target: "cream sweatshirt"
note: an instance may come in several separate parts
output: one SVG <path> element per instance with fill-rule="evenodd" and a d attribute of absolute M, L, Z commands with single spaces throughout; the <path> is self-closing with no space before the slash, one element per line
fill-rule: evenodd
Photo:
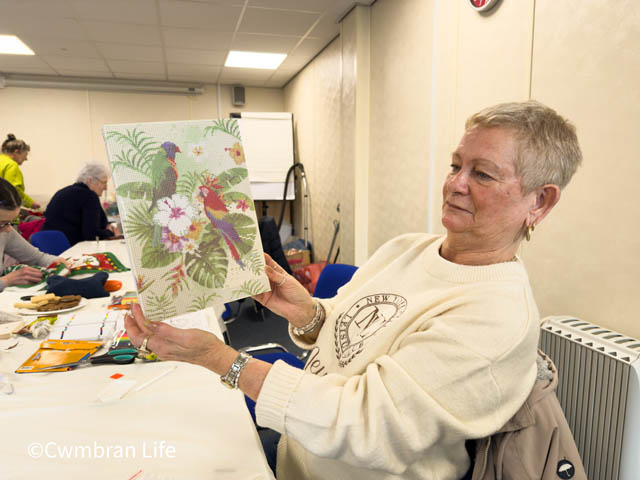
<path fill-rule="evenodd" d="M 465 439 L 484 437 L 498 430 L 523 405 L 535 381 L 539 318 L 526 272 L 520 260 L 487 266 L 467 266 L 450 263 L 438 255 L 444 237 L 424 234 L 407 234 L 384 244 L 331 301 L 322 301 L 328 315 L 315 344 L 306 344 L 292 335 L 297 344 L 311 350 L 304 371 L 278 361 L 267 375 L 256 405 L 257 423 L 283 433 L 278 449 L 277 474 L 278 480 L 401 479 L 459 480 L 470 465 L 464 445 Z"/>

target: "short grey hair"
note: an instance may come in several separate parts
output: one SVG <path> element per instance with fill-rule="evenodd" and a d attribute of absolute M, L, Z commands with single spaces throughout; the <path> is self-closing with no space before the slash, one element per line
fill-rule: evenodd
<path fill-rule="evenodd" d="M 523 193 L 529 193 L 546 184 L 555 184 L 562 189 L 567 185 L 582 161 L 582 155 L 574 126 L 567 120 L 545 105 L 533 100 L 524 102 L 502 103 L 482 110 L 468 118 L 465 124 L 466 131 L 475 127 L 486 128 L 499 127 L 511 129 L 515 132 L 518 143 L 517 152 L 514 164 L 516 175 L 520 177 Z"/>
<path fill-rule="evenodd" d="M 77 182 L 88 184 L 86 183 L 90 180 L 99 180 L 108 179 L 110 175 L 109 171 L 104 165 L 95 163 L 86 163 L 80 170 L 77 177 Z"/>

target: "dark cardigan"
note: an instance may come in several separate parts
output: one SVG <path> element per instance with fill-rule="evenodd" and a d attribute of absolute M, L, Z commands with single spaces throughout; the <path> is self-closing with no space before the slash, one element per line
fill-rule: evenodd
<path fill-rule="evenodd" d="M 41 230 L 59 230 L 65 234 L 71 245 L 87 240 L 95 240 L 97 235 L 100 239 L 108 238 L 115 234 L 106 228 L 108 224 L 106 214 L 101 206 L 99 196 L 83 183 L 75 183 L 56 192 L 46 208 L 45 215 L 46 219 Z"/>

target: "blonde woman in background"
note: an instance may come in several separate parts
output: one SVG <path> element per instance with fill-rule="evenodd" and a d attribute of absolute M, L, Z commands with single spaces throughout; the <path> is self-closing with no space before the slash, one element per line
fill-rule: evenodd
<path fill-rule="evenodd" d="M 40 205 L 31 198 L 25 191 L 24 179 L 20 167 L 28 158 L 31 147 L 22 140 L 18 139 L 12 134 L 8 134 L 6 139 L 2 145 L 0 157 L 0 177 L 5 179 L 11 183 L 19 193 L 23 206 L 28 208 L 39 209 Z"/>

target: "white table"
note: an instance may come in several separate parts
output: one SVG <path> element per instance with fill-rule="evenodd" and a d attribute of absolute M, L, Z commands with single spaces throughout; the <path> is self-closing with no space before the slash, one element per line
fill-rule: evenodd
<path fill-rule="evenodd" d="M 258 480 L 274 478 L 265 460 L 258 437 L 240 391 L 231 391 L 220 384 L 218 376 L 203 368 L 179 362 L 136 363 L 122 366 L 108 365 L 82 366 L 73 371 L 26 374 L 13 373 L 36 349 L 41 341 L 21 338 L 18 346 L 7 352 L 0 352 L 0 372 L 8 373 L 15 392 L 11 395 L 0 394 L 0 479 L 128 479 L 142 469 L 145 479 L 220 479 Z M 125 379 L 136 379 L 139 384 L 167 369 L 171 365 L 177 365 L 176 370 L 139 392 L 129 392 L 124 398 L 108 404 L 98 403 L 96 396 L 110 381 L 111 374 L 122 373 Z M 79 243 L 62 255 L 111 251 L 126 265 L 130 265 L 124 242 L 116 241 Z M 117 294 L 134 289 L 133 274 L 127 273 L 110 274 L 110 278 L 123 281 L 123 288 Z M 0 296 L 0 308 L 5 309 L 26 292 L 5 291 Z M 109 298 L 91 300 L 81 311 L 106 308 Z M 210 321 L 212 329 L 221 333 L 211 309 Z"/>

